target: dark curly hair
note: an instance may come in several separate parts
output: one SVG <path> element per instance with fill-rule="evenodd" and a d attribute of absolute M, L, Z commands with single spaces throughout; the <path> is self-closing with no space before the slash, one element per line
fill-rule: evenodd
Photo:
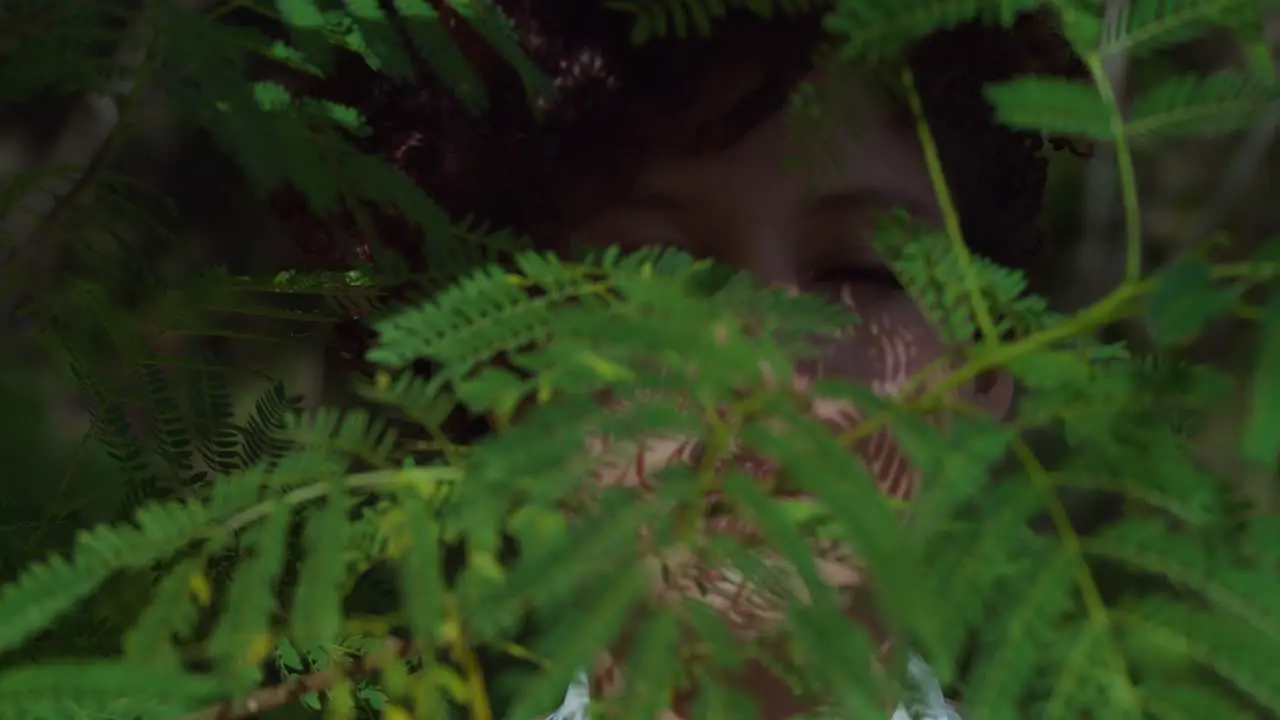
<path fill-rule="evenodd" d="M 352 61 L 314 92 L 364 111 L 372 132 L 360 140 L 367 151 L 390 159 L 455 217 L 471 215 L 551 244 L 564 228 L 570 186 L 622 192 L 640 162 L 657 150 L 700 153 L 729 146 L 785 105 L 825 44 L 821 12 L 765 21 L 743 12 L 719 21 L 709 38 L 655 41 L 636 48 L 631 41 L 630 16 L 605 9 L 598 0 L 495 0 L 512 20 L 524 51 L 550 76 L 558 91 L 552 101 L 530 104 L 523 79 L 464 22 L 440 8 L 457 41 L 484 82 L 489 100 L 487 111 L 476 114 L 425 70 L 415 83 L 397 83 Z M 997 125 L 981 90 L 987 84 L 1025 74 L 1079 75 L 1083 72 L 1045 14 L 1023 15 L 1011 30 L 971 23 L 936 33 L 911 48 L 908 59 L 972 250 L 1005 265 L 1024 267 L 1038 244 L 1036 226 L 1046 179 L 1045 138 Z M 688 128 L 688 109 L 731 63 L 760 59 L 762 74 L 757 86 L 709 123 Z M 298 230 L 299 237 L 328 237 L 335 251 L 349 250 L 369 242 L 350 221 L 312 219 Z M 417 232 L 395 217 L 380 218 L 379 239 L 420 263 Z M 370 338 L 361 323 L 342 327 L 335 350 L 356 367 Z M 484 434 L 482 418 L 453 418 L 449 431 L 461 438 Z M 608 203 L 608 195 L 587 202 Z"/>
<path fill-rule="evenodd" d="M 366 150 L 390 159 L 456 217 L 467 215 L 541 239 L 556 233 L 564 211 L 566 181 L 598 188 L 622 188 L 637 163 L 656 148 L 694 153 L 726 147 L 785 105 L 800 80 L 809 72 L 824 38 L 820 11 L 766 21 L 747 13 L 733 13 L 716 24 L 709 38 L 653 41 L 637 48 L 631 41 L 631 17 L 594 3 L 541 0 L 499 0 L 528 56 L 549 74 L 558 91 L 552 101 L 531 104 L 522 78 L 461 19 L 440 8 L 456 40 L 484 82 L 490 107 L 477 115 L 424 69 L 416 83 L 396 82 L 352 61 L 314 92 L 363 110 L 373 132 L 361 140 Z M 1038 244 L 1037 222 L 1048 171 L 1042 136 L 997 125 L 981 90 L 986 84 L 1029 73 L 1079 75 L 1084 72 L 1045 13 L 1024 14 L 1011 29 L 970 23 L 935 33 L 910 50 L 908 58 L 971 249 L 1009 267 L 1024 267 Z M 760 84 L 709 125 L 690 129 L 679 124 L 689 106 L 728 63 L 761 56 L 761 48 L 768 48 Z M 354 244 L 334 240 L 360 236 L 353 223 L 331 220 L 298 227 L 299 238 L 328 238 L 327 247 L 350 251 Z M 419 263 L 415 233 L 395 218 L 383 218 L 378 238 Z"/>

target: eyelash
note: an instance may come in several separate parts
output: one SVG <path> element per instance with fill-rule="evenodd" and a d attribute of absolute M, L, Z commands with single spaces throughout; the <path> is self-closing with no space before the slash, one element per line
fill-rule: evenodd
<path fill-rule="evenodd" d="M 879 266 L 850 266 L 840 266 L 817 273 L 813 278 L 813 282 L 821 284 L 864 283 L 892 289 L 902 289 L 902 284 L 894 274 L 887 268 Z"/>

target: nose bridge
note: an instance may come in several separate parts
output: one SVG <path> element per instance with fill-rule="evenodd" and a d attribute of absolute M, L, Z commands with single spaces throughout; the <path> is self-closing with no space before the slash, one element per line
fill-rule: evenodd
<path fill-rule="evenodd" d="M 737 267 L 750 273 L 759 281 L 767 285 L 799 287 L 801 283 L 799 268 L 797 243 L 783 229 L 757 224 L 745 229 L 736 245 L 731 262 Z"/>

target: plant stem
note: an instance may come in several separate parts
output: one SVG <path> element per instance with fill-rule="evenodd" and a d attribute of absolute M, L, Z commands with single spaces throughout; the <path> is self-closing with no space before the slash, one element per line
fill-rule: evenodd
<path fill-rule="evenodd" d="M 462 474 L 460 468 L 433 466 L 414 468 L 378 470 L 346 476 L 342 482 L 347 490 L 368 490 L 382 488 L 413 486 L 425 495 L 461 478 Z M 229 534 L 254 523 L 276 511 L 281 506 L 291 507 L 308 503 L 326 496 L 334 489 L 330 483 L 315 483 L 294 490 L 281 497 L 259 503 L 242 511 L 217 527 L 217 532 Z"/>
<path fill-rule="evenodd" d="M 1098 92 L 1109 108 L 1116 160 L 1121 188 L 1125 227 L 1126 252 L 1125 267 L 1125 282 L 1136 282 L 1142 276 L 1142 238 L 1140 205 L 1135 168 L 1127 133 L 1125 120 L 1113 87 L 1104 67 L 1101 56 L 1095 53 L 1088 56 L 1085 61 Z"/>
<path fill-rule="evenodd" d="M 1072 524 L 1066 509 L 1054 491 L 1054 483 L 1049 473 L 1022 439 L 1014 440 L 1013 450 L 1032 478 L 1046 494 L 1046 507 L 1063 547 L 1078 562 L 1077 580 L 1083 602 L 1091 624 L 1106 636 L 1111 638 L 1112 658 L 1118 672 L 1127 682 L 1115 689 L 1123 692 L 1125 704 L 1134 709 L 1139 708 L 1138 691 L 1134 686 L 1124 653 L 1115 645 L 1109 612 L 1098 586 L 1085 559 L 1079 536 Z"/>
<path fill-rule="evenodd" d="M 990 311 L 981 293 L 973 267 L 972 258 L 963 238 L 959 215 L 948 187 L 935 139 L 930 129 L 910 70 L 904 70 L 902 76 L 906 91 L 908 103 L 915 118 L 917 134 L 944 222 L 944 227 L 962 274 L 978 326 L 986 343 L 991 344 L 997 343 L 999 339 Z"/>

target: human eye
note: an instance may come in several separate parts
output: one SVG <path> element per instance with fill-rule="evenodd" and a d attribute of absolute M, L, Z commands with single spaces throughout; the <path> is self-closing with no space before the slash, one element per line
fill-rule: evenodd
<path fill-rule="evenodd" d="M 895 290 L 903 289 L 902 283 L 890 269 L 882 264 L 867 262 L 835 262 L 820 268 L 814 273 L 811 282 L 822 288 L 828 288 L 851 284 Z"/>

